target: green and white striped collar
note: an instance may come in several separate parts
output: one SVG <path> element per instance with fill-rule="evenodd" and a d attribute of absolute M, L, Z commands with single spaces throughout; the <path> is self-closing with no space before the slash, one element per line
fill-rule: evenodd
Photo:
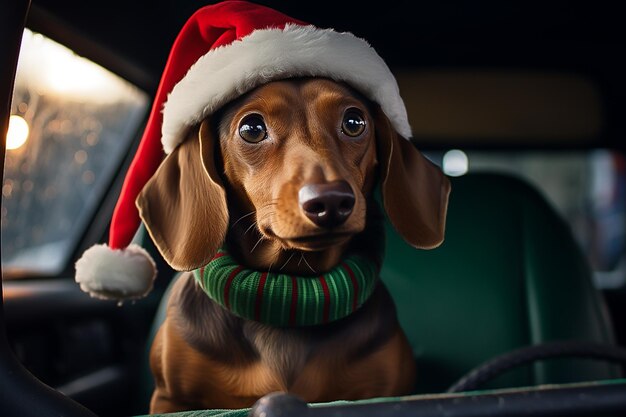
<path fill-rule="evenodd" d="M 262 272 L 246 269 L 235 261 L 225 250 L 221 249 L 205 267 L 192 271 L 198 284 L 211 299 L 237 316 L 275 326 L 308 326 L 328 323 L 346 317 L 358 309 L 372 294 L 378 281 L 379 267 L 377 263 L 356 255 L 350 256 L 332 270 L 320 276 L 296 276 L 271 272 Z"/>

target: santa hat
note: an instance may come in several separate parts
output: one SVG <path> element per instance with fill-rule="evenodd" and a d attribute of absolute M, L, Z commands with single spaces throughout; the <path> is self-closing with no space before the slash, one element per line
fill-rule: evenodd
<path fill-rule="evenodd" d="M 150 291 L 156 272 L 155 265 L 147 252 L 138 246 L 130 244 L 141 223 L 135 201 L 143 187 L 155 172 L 165 156 L 184 140 L 188 129 L 228 102 L 258 86 L 273 80 L 310 76 L 320 76 L 345 82 L 379 104 L 399 134 L 407 138 L 411 136 L 406 110 L 395 79 L 384 61 L 366 41 L 351 34 L 312 26 L 266 7 L 242 1 L 228 1 L 199 9 L 185 24 L 172 47 L 141 142 L 126 177 L 112 220 L 108 245 L 97 245 L 87 250 L 76 264 L 76 280 L 84 291 L 101 298 L 130 299 L 142 297 Z"/>

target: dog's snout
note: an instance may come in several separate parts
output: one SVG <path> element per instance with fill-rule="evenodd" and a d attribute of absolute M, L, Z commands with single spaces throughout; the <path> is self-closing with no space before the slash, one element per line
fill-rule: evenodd
<path fill-rule="evenodd" d="M 326 228 L 331 228 L 339 226 L 345 222 L 352 212 L 355 202 L 355 197 L 351 187 L 346 181 L 335 181 L 334 182 L 318 184 L 309 184 L 302 187 L 299 191 L 299 203 L 305 215 L 318 226 Z"/>

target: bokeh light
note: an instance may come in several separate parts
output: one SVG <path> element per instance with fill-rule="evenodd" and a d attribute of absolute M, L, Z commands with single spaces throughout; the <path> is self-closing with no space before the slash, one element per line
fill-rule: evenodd
<path fill-rule="evenodd" d="M 30 130 L 29 126 L 25 119 L 18 115 L 11 115 L 9 121 L 9 125 L 6 137 L 6 148 L 9 150 L 14 150 L 19 148 L 23 146 L 26 142 L 28 138 Z"/>
<path fill-rule="evenodd" d="M 451 176 L 460 176 L 464 175 L 468 172 L 469 168 L 469 161 L 468 157 L 466 153 L 460 150 L 451 150 L 446 152 L 443 158 L 443 169 L 445 174 Z"/>

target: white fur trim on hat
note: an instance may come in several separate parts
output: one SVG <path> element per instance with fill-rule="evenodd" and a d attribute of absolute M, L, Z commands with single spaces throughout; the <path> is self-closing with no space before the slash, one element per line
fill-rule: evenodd
<path fill-rule="evenodd" d="M 96 298 L 122 300 L 137 299 L 145 296 L 151 291 L 156 274 L 156 265 L 148 253 L 138 245 L 132 244 L 124 249 L 111 249 L 105 244 L 95 245 L 88 249 L 76 263 L 75 281 L 80 284 L 81 289 Z"/>
<path fill-rule="evenodd" d="M 412 135 L 404 103 L 400 96 L 397 82 L 384 61 L 368 43 L 350 33 L 342 33 L 329 29 L 322 29 L 312 26 L 286 25 L 284 29 L 273 28 L 256 30 L 246 37 L 227 45 L 211 50 L 197 60 L 182 80 L 177 83 L 168 97 L 163 109 L 162 142 L 165 152 L 169 154 L 184 138 L 188 128 L 196 124 L 223 105 L 256 87 L 273 80 L 304 76 L 322 76 L 346 82 L 370 99 L 378 103 L 398 133 L 408 139 Z"/>

